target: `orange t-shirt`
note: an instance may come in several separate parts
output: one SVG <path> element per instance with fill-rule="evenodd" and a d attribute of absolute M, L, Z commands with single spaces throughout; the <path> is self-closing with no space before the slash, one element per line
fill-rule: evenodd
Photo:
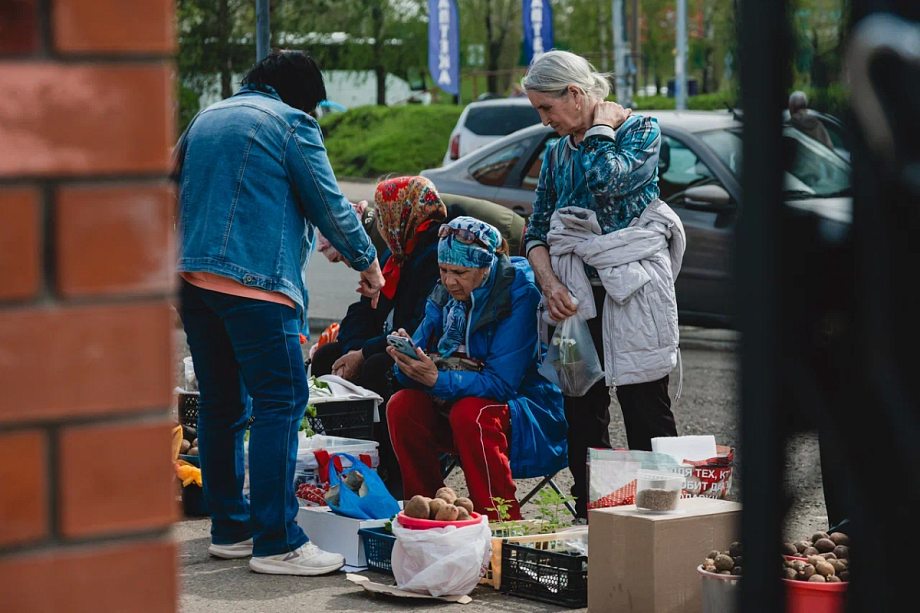
<path fill-rule="evenodd" d="M 246 286 L 232 279 L 211 273 L 201 272 L 181 272 L 180 274 L 187 282 L 200 288 L 221 293 L 281 304 L 296 310 L 296 304 L 291 298 L 278 292 L 272 292 Z"/>

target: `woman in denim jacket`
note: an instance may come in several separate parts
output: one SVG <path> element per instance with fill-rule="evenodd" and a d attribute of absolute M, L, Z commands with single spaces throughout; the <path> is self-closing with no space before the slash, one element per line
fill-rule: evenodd
<path fill-rule="evenodd" d="M 264 59 L 245 76 L 242 88 L 235 96 L 204 109 L 195 117 L 176 148 L 179 186 L 181 313 L 200 388 L 198 435 L 205 498 L 212 517 L 211 555 L 224 558 L 254 557 L 249 561 L 252 571 L 274 574 L 313 575 L 334 571 L 344 565 L 344 557 L 317 549 L 294 521 L 298 510 L 293 488 L 299 426 L 308 402 L 308 387 L 299 340 L 308 305 L 304 277 L 317 226 L 354 269 L 361 271 L 360 292 L 375 303 L 383 280 L 374 248 L 344 195 L 340 192 L 328 160 L 318 124 L 308 113 L 326 96 L 322 76 L 314 61 L 301 52 L 278 52 Z M 250 429 L 249 452 L 251 502 L 243 496 L 244 468 L 243 438 L 248 424 Z M 252 415 L 246 410 L 247 392 L 252 399 Z"/>

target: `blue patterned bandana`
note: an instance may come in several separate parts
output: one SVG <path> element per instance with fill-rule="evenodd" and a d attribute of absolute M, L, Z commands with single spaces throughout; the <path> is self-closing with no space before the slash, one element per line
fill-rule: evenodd
<path fill-rule="evenodd" d="M 455 219 L 448 224 L 451 228 L 469 231 L 477 237 L 482 244 L 478 242 L 468 245 L 461 242 L 453 234 L 439 240 L 438 257 L 440 263 L 473 268 L 490 268 L 495 260 L 495 252 L 501 244 L 502 236 L 496 228 L 475 218 L 464 216 Z"/>

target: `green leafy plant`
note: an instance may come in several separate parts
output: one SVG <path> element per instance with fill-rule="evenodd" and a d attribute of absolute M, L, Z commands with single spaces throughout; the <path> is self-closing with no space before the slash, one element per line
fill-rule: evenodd
<path fill-rule="evenodd" d="M 497 497 L 491 498 L 496 506 L 486 508 L 487 511 L 491 511 L 497 513 L 500 521 L 491 523 L 491 528 L 494 534 L 501 537 L 514 536 L 523 536 L 527 534 L 527 528 L 518 521 L 510 521 L 510 515 L 509 511 L 512 501 Z"/>
<path fill-rule="evenodd" d="M 571 522 L 562 519 L 565 508 L 565 504 L 574 501 L 576 497 L 568 496 L 564 496 L 554 490 L 546 488 L 542 490 L 534 500 L 538 507 L 539 512 L 536 517 L 540 522 L 540 534 L 547 534 L 557 532 L 560 528 L 571 526 Z"/>
<path fill-rule="evenodd" d="M 305 415 L 300 424 L 299 430 L 306 432 L 306 437 L 308 438 L 313 437 L 315 433 L 309 420 L 316 417 L 317 413 L 315 405 L 308 404 L 305 410 Z"/>

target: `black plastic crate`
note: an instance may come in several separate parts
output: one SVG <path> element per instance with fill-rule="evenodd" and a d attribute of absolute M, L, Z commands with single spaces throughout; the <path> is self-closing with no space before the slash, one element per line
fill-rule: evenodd
<path fill-rule="evenodd" d="M 182 487 L 182 504 L 185 517 L 205 517 L 209 516 L 209 511 L 203 493 L 203 489 L 194 483 L 187 486 Z"/>
<path fill-rule="evenodd" d="M 374 400 L 344 401 L 328 402 L 315 405 L 317 412 L 317 416 L 308 418 L 312 429 L 317 434 L 321 434 L 365 440 L 374 440 Z M 178 414 L 180 424 L 197 428 L 198 422 L 198 393 L 184 393 L 178 393 Z"/>
<path fill-rule="evenodd" d="M 396 537 L 385 529 L 386 528 L 369 528 L 359 529 L 358 533 L 362 538 L 368 567 L 372 569 L 392 575 L 393 574 L 391 560 L 393 547 L 396 541 Z"/>
<path fill-rule="evenodd" d="M 197 428 L 198 423 L 198 406 L 199 392 L 190 393 L 186 392 L 182 392 L 178 394 L 178 415 L 180 423 L 183 425 Z"/>
<path fill-rule="evenodd" d="M 374 440 L 374 423 L 373 419 L 375 404 L 373 400 L 355 400 L 353 401 L 344 401 L 328 402 L 315 405 L 317 413 L 316 417 L 308 418 L 311 427 L 316 434 L 321 434 L 365 440 Z"/>
<path fill-rule="evenodd" d="M 500 592 L 508 594 L 570 608 L 582 608 L 587 606 L 588 600 L 587 582 L 588 574 L 588 555 L 543 549 L 505 541 L 502 546 L 501 583 Z"/>

